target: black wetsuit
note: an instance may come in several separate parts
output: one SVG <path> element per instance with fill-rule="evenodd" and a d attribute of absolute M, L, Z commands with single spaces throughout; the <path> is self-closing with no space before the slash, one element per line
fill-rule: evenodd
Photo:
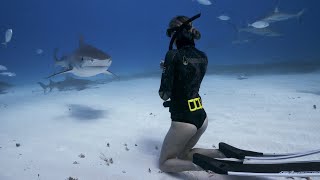
<path fill-rule="evenodd" d="M 170 107 L 171 117 L 172 121 L 175 121 L 189 123 L 195 125 L 197 129 L 201 128 L 206 118 L 206 113 L 203 108 L 192 112 L 189 109 L 188 100 L 199 97 L 201 99 L 199 95 L 199 89 L 204 76 L 206 72 L 208 62 L 207 57 L 205 53 L 195 48 L 194 43 L 187 43 L 182 45 L 176 50 L 171 50 L 167 52 L 165 59 L 164 65 L 159 92 L 161 98 L 166 101 L 170 98 Z"/>

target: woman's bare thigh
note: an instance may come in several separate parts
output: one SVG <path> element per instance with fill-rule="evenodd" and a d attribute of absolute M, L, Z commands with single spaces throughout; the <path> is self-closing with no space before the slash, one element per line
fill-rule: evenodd
<path fill-rule="evenodd" d="M 185 147 L 190 140 L 197 132 L 197 128 L 193 125 L 188 123 L 178 122 L 172 121 L 171 126 L 164 140 L 161 151 L 160 158 L 160 164 L 164 163 L 166 160 L 176 158 L 180 153 L 184 151 Z"/>

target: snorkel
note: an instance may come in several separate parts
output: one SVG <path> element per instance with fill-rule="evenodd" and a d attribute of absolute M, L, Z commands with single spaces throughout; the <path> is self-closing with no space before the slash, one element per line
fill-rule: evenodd
<path fill-rule="evenodd" d="M 170 37 L 171 37 L 171 40 L 169 46 L 169 50 L 172 50 L 173 48 L 173 44 L 179 33 L 180 34 L 183 30 L 184 29 L 188 29 L 188 30 L 192 28 L 192 26 L 188 23 L 190 23 L 201 16 L 201 13 L 198 14 L 192 17 L 180 25 L 180 26 L 168 29 L 167 30 L 167 36 Z M 173 33 L 175 34 L 172 35 L 172 34 Z M 172 36 L 172 37 L 170 36 L 173 35 Z"/>

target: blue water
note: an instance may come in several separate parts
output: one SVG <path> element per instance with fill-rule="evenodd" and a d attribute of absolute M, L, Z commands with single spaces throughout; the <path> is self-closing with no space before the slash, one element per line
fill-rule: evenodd
<path fill-rule="evenodd" d="M 207 53 L 210 65 L 217 64 L 230 64 L 263 63 L 282 61 L 314 61 L 319 60 L 320 26 L 319 22 L 320 14 L 320 1 L 316 0 L 240 0 L 212 0 L 213 4 L 207 7 L 191 0 L 144 0 L 134 1 L 130 0 L 118 1 L 94 0 L 28 0 L 24 1 L 18 0 L 2 0 L 0 4 L 0 40 L 4 42 L 4 34 L 7 28 L 13 28 L 13 38 L 6 48 L 0 47 L 0 64 L 8 67 L 9 71 L 17 73 L 16 77 L 8 77 L 0 76 L 0 80 L 15 82 L 36 82 L 51 74 L 54 70 L 52 53 L 55 47 L 60 49 L 59 55 L 70 53 L 77 47 L 80 35 L 84 36 L 86 42 L 95 46 L 111 55 L 113 59 L 113 63 L 109 70 L 119 75 L 129 73 L 136 73 L 148 71 L 159 71 L 159 61 L 164 58 L 170 40 L 166 37 L 165 32 L 170 19 L 177 15 L 185 15 L 189 17 L 201 12 L 203 16 L 193 23 L 202 34 L 202 38 L 197 42 L 197 47 Z M 272 13 L 277 4 L 280 10 L 289 13 L 296 13 L 306 7 L 306 12 L 299 21 L 295 19 L 272 24 L 270 28 L 282 34 L 282 37 L 260 37 L 256 35 L 251 35 L 256 41 L 248 43 L 235 45 L 231 43 L 235 37 L 235 31 L 228 23 L 218 20 L 216 17 L 222 14 L 229 14 L 232 23 L 240 27 Z M 40 47 L 44 52 L 41 56 L 35 52 Z"/>

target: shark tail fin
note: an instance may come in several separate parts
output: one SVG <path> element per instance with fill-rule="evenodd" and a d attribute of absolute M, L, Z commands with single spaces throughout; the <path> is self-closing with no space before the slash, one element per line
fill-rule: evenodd
<path fill-rule="evenodd" d="M 54 63 L 55 66 L 59 66 L 61 63 L 61 62 L 58 57 L 57 54 L 59 49 L 57 48 L 55 48 L 53 53 Z"/>
<path fill-rule="evenodd" d="M 241 31 L 241 29 L 235 24 L 231 22 L 228 22 L 228 23 L 232 28 L 234 31 L 234 35 L 233 40 L 235 40 L 239 39 L 239 34 Z"/>
<path fill-rule="evenodd" d="M 49 87 L 49 91 L 51 92 L 54 86 L 53 85 L 54 83 L 55 82 L 50 79 L 48 87 Z"/>
<path fill-rule="evenodd" d="M 302 16 L 306 11 L 306 8 L 303 9 L 299 12 L 297 14 L 298 17 Z"/>
<path fill-rule="evenodd" d="M 38 82 L 39 85 L 43 88 L 44 92 L 45 93 L 49 85 L 46 85 L 41 82 Z"/>
<path fill-rule="evenodd" d="M 296 16 L 298 20 L 299 23 L 301 23 L 301 16 L 306 12 L 306 8 L 303 9 L 299 12 L 298 12 Z"/>

